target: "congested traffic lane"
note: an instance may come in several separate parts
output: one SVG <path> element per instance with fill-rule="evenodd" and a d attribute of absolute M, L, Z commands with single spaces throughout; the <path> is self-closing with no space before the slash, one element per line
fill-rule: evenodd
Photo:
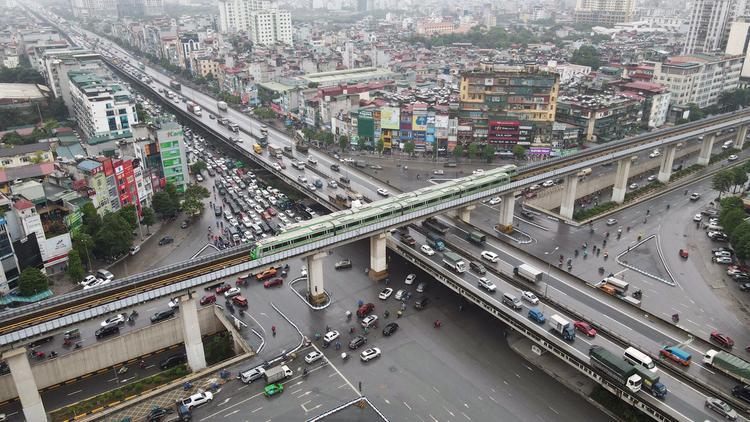
<path fill-rule="evenodd" d="M 666 398 L 660 401 L 642 390 L 639 394 L 648 401 L 672 409 L 675 413 L 684 415 L 686 419 L 693 420 L 700 415 L 704 417 L 709 414 L 705 412 L 703 405 L 705 396 L 661 370 L 660 376 L 670 392 Z M 477 281 L 481 277 L 469 269 L 461 275 L 452 273 L 445 268 L 443 272 L 463 281 L 476 293 L 478 293 L 487 301 L 510 312 L 517 312 L 520 318 L 525 318 L 529 308 L 545 309 L 544 315 L 547 319 L 554 314 L 560 315 L 572 322 L 576 319 L 563 312 L 557 311 L 544 304 L 545 300 L 541 298 L 539 305 L 531 306 L 527 303 L 523 302 L 523 309 L 519 311 L 513 311 L 501 302 L 502 292 L 511 292 L 517 297 L 521 297 L 521 291 L 504 280 L 489 273 L 483 275 L 497 286 L 497 292 L 489 293 L 477 287 Z M 620 355 L 624 349 L 600 334 L 593 338 L 586 337 L 577 333 L 575 341 L 569 344 L 548 331 L 546 325 L 533 324 L 529 319 L 529 326 L 534 327 L 538 333 L 550 339 L 553 343 L 564 346 L 569 350 L 577 352 L 579 358 L 588 361 L 588 351 L 591 345 L 599 345 Z M 437 253 L 431 256 L 422 255 L 427 260 L 431 262 L 438 268 L 444 268 L 441 253 Z M 418 245 L 424 244 L 428 239 L 411 229 L 411 234 L 417 241 Z M 472 246 L 467 242 L 460 245 L 462 250 L 466 250 Z M 454 237 L 448 238 L 449 242 L 457 242 L 461 240 Z M 488 262 L 483 262 L 484 266 L 493 265 Z M 401 242 L 395 236 L 394 241 Z M 480 252 L 475 252 L 474 256 L 478 256 Z"/>

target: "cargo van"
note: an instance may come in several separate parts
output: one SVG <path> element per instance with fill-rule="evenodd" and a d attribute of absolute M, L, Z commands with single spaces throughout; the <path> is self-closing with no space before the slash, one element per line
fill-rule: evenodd
<path fill-rule="evenodd" d="M 504 293 L 503 296 L 502 300 L 503 304 L 512 308 L 516 310 L 520 310 L 522 308 L 522 304 L 520 299 L 519 299 L 514 295 L 510 293 Z"/>
<path fill-rule="evenodd" d="M 651 372 L 657 372 L 658 369 L 655 365 L 653 361 L 649 356 L 642 352 L 632 347 L 628 347 L 624 352 L 623 359 L 632 365 L 641 366 Z"/>

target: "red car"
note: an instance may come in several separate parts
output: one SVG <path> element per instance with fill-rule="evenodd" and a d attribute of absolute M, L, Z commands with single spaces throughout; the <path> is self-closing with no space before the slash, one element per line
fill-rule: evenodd
<path fill-rule="evenodd" d="M 248 306 L 248 302 L 246 298 L 241 295 L 237 295 L 239 296 L 233 296 L 232 301 L 235 305 L 240 307 L 245 308 Z"/>
<path fill-rule="evenodd" d="M 595 337 L 597 332 L 596 331 L 589 323 L 582 321 L 575 321 L 574 324 L 575 329 L 583 333 L 589 337 Z"/>
<path fill-rule="evenodd" d="M 225 283 L 220 286 L 216 288 L 216 294 L 222 294 L 227 291 L 231 288 L 231 285 Z"/>
<path fill-rule="evenodd" d="M 206 294 L 208 295 L 204 295 L 200 300 L 200 305 L 205 305 L 213 303 L 215 303 L 216 299 L 216 296 L 212 294 Z"/>
<path fill-rule="evenodd" d="M 720 333 L 716 331 L 712 331 L 710 335 L 711 339 L 722 346 L 730 348 L 734 346 L 734 340 L 728 336 L 724 334 Z"/>
<path fill-rule="evenodd" d="M 283 283 L 283 279 L 281 278 L 276 278 L 276 279 L 264 282 L 264 288 L 267 288 L 277 286 L 281 287 Z"/>
<path fill-rule="evenodd" d="M 375 306 L 373 303 L 366 303 L 361 306 L 357 311 L 357 316 L 361 318 L 363 318 L 368 315 L 368 314 L 374 310 Z"/>
<path fill-rule="evenodd" d="M 687 250 L 683 249 L 680 249 L 679 252 L 679 256 L 685 259 L 687 259 L 689 255 Z"/>

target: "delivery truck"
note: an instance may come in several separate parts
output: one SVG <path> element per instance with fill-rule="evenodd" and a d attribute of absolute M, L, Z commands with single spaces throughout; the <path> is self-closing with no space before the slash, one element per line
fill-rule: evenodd
<path fill-rule="evenodd" d="M 479 232 L 475 231 L 471 231 L 471 232 L 467 234 L 467 239 L 472 242 L 476 244 L 480 245 L 486 241 L 486 236 L 483 234 Z"/>
<path fill-rule="evenodd" d="M 466 264 L 462 257 L 453 252 L 447 251 L 443 253 L 443 263 L 455 272 L 460 274 L 465 272 L 466 268 Z"/>
<path fill-rule="evenodd" d="M 615 277 L 606 277 L 600 282 L 595 286 L 600 289 L 612 295 L 617 296 L 625 296 L 629 287 L 629 283 Z"/>
<path fill-rule="evenodd" d="M 664 384 L 660 382 L 660 376 L 653 372 L 639 365 L 634 366 L 637 374 L 641 377 L 641 388 L 645 390 L 655 397 L 658 398 L 664 398 L 667 394 L 667 388 Z"/>
<path fill-rule="evenodd" d="M 567 341 L 573 341 L 575 338 L 575 331 L 573 325 L 568 321 L 557 314 L 553 314 L 549 319 L 549 325 L 550 329 L 563 339 Z"/>
<path fill-rule="evenodd" d="M 445 250 L 445 242 L 441 235 L 432 232 L 428 232 L 427 237 L 429 246 L 430 246 L 437 251 L 441 252 Z"/>
<path fill-rule="evenodd" d="M 750 384 L 750 364 L 742 359 L 736 356 L 724 351 L 709 350 L 704 354 L 703 362 L 745 384 Z"/>
<path fill-rule="evenodd" d="M 527 264 L 524 263 L 514 268 L 514 274 L 526 280 L 534 283 L 541 282 L 543 277 L 543 272 Z"/>
<path fill-rule="evenodd" d="M 268 369 L 264 372 L 264 376 L 267 383 L 274 383 L 278 381 L 282 380 L 288 377 L 292 376 L 293 372 L 287 365 L 281 365 L 276 367 Z"/>
<path fill-rule="evenodd" d="M 186 106 L 188 111 L 198 116 L 202 116 L 202 110 L 200 106 L 199 106 L 195 103 L 191 101 L 187 101 Z"/>
<path fill-rule="evenodd" d="M 642 383 L 642 379 L 634 366 L 624 361 L 621 357 L 614 354 L 602 347 L 594 345 L 590 348 L 589 353 L 590 361 L 591 365 L 630 390 L 631 392 L 636 393 L 640 391 Z"/>
<path fill-rule="evenodd" d="M 279 146 L 271 144 L 269 144 L 268 147 L 269 155 L 274 158 L 281 159 L 282 157 L 283 152 L 283 148 L 279 147 Z"/>
<path fill-rule="evenodd" d="M 426 219 L 422 222 L 422 226 L 428 229 L 443 234 L 441 235 L 446 235 L 450 229 L 449 226 L 439 221 L 435 217 L 431 217 Z"/>

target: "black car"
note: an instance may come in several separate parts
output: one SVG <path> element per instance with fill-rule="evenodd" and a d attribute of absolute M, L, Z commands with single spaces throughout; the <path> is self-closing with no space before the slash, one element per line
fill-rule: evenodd
<path fill-rule="evenodd" d="M 186 363 L 187 359 L 185 354 L 176 354 L 168 357 L 160 362 L 159 367 L 163 370 L 182 364 Z"/>
<path fill-rule="evenodd" d="M 175 313 L 174 309 L 170 308 L 171 309 L 156 312 L 150 319 L 152 323 L 154 323 L 162 321 L 172 317 Z"/>
<path fill-rule="evenodd" d="M 748 283 L 743 283 L 739 285 L 739 289 L 742 291 L 750 291 L 750 282 L 746 282 Z"/>
<path fill-rule="evenodd" d="M 732 395 L 745 401 L 750 403 L 750 385 L 744 384 L 740 384 L 733 387 L 731 391 Z"/>
<path fill-rule="evenodd" d="M 340 168 L 338 164 L 333 164 L 330 166 L 331 170 L 336 171 L 338 172 Z"/>
<path fill-rule="evenodd" d="M 150 411 L 147 416 L 147 420 L 150 422 L 160 421 L 165 415 L 173 413 L 173 409 L 154 406 Z"/>
<path fill-rule="evenodd" d="M 115 334 L 119 333 L 119 327 L 116 323 L 112 325 L 108 325 L 100 328 L 95 332 L 95 336 L 97 339 Z"/>
<path fill-rule="evenodd" d="M 420 297 L 415 300 L 414 307 L 419 310 L 423 309 L 428 305 L 429 301 L 428 297 L 423 296 L 421 297 Z"/>
<path fill-rule="evenodd" d="M 358 335 L 350 341 L 349 346 L 350 350 L 355 350 L 367 343 L 367 339 L 363 336 L 362 335 Z"/>
<path fill-rule="evenodd" d="M 336 262 L 335 267 L 336 270 L 344 269 L 348 269 L 352 268 L 352 262 L 348 259 L 347 259 Z"/>
<path fill-rule="evenodd" d="M 174 241 L 174 239 L 173 238 L 169 236 L 165 236 L 159 240 L 159 246 L 161 246 L 173 243 Z"/>
<path fill-rule="evenodd" d="M 393 322 L 391 322 L 384 327 L 383 331 L 383 335 L 385 336 L 389 336 L 391 335 L 398 330 L 399 327 L 397 323 Z"/>
<path fill-rule="evenodd" d="M 534 215 L 531 211 L 527 210 L 521 210 L 521 215 L 530 220 L 532 220 L 534 219 Z"/>

